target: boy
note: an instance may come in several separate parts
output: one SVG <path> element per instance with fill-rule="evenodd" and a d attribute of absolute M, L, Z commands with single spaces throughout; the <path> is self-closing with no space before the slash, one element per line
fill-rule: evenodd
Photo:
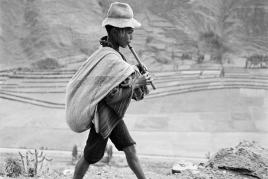
<path fill-rule="evenodd" d="M 131 99 L 140 100 L 148 93 L 147 86 L 151 81 L 148 74 L 141 75 L 133 66 L 127 63 L 125 58 L 119 51 L 119 47 L 126 48 L 131 41 L 134 28 L 141 25 L 138 21 L 133 18 L 133 12 L 130 6 L 125 3 L 116 2 L 111 4 L 106 17 L 101 25 L 105 27 L 108 35 L 100 39 L 101 48 L 92 55 L 86 63 L 78 71 L 73 78 L 75 79 L 71 83 L 76 92 L 67 89 L 67 122 L 71 127 L 76 125 L 68 121 L 68 116 L 75 115 L 74 111 L 68 112 L 68 108 L 73 101 L 74 106 L 76 100 L 80 99 L 83 101 L 89 96 L 80 96 L 84 93 L 92 96 L 90 102 L 79 103 L 78 108 L 82 105 L 88 105 L 87 110 L 77 111 L 79 113 L 87 115 L 90 113 L 92 120 L 89 124 L 85 123 L 85 129 L 90 127 L 90 131 L 84 151 L 83 155 L 76 165 L 73 179 L 83 178 L 90 165 L 96 163 L 103 157 L 108 138 L 110 139 L 118 150 L 124 152 L 129 166 L 136 175 L 138 179 L 145 179 L 145 176 L 136 153 L 135 142 L 130 135 L 128 130 L 123 120 L 123 118 Z M 82 91 L 77 86 L 85 86 Z M 99 75 L 91 77 L 94 73 Z M 92 108 L 93 110 L 88 110 Z"/>

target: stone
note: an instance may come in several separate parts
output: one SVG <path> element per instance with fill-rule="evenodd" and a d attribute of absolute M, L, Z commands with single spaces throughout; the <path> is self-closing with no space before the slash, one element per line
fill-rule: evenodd
<path fill-rule="evenodd" d="M 222 149 L 218 152 L 208 161 L 207 166 L 212 168 L 215 169 L 220 169 L 232 171 L 243 175 L 252 176 L 257 178 L 264 179 L 268 178 L 268 149 L 263 148 L 259 146 L 254 142 L 243 141 L 233 148 L 226 148 Z"/>

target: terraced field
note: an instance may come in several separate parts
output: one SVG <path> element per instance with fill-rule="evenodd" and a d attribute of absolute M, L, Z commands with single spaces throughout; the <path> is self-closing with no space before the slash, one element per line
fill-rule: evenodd
<path fill-rule="evenodd" d="M 268 75 L 264 74 L 252 74 L 245 72 L 224 72 L 219 69 L 210 69 L 202 70 L 186 70 L 175 72 L 154 72 L 154 82 L 157 87 L 157 90 L 152 90 L 147 99 L 156 98 L 171 95 L 208 90 L 210 90 L 240 88 L 259 89 L 264 89 L 268 90 Z M 0 98 L 41 106 L 48 108 L 53 108 L 64 109 L 64 101 L 65 89 L 69 79 L 73 76 L 76 70 L 64 70 L 42 71 L 36 71 L 26 72 L 9 70 L 11 71 L 4 71 L 0 72 Z"/>
<path fill-rule="evenodd" d="M 259 141 L 263 146 L 267 146 L 267 112 L 268 103 L 267 99 L 268 81 L 268 73 L 241 69 L 225 69 L 224 77 L 220 69 L 193 69 L 168 72 L 153 72 L 156 90 L 152 90 L 145 100 L 137 103 L 133 102 L 130 106 L 124 119 L 138 145 L 137 149 L 141 154 L 148 155 L 195 157 L 202 158 L 207 151 L 215 151 L 222 147 L 233 145 L 244 139 Z M 0 97 L 1 109 L 0 114 L 1 132 L 0 147 L 16 147 L 36 148 L 43 146 L 53 150 L 71 150 L 74 143 L 81 147 L 84 145 L 88 133 L 76 134 L 69 129 L 65 121 L 64 107 L 65 103 L 65 89 L 68 81 L 77 70 L 73 69 L 62 69 L 47 71 L 35 71 L 27 72 L 11 70 L 0 72 Z"/>

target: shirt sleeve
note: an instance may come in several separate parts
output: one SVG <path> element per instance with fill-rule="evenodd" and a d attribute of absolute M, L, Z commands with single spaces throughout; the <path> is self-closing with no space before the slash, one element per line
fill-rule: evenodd
<path fill-rule="evenodd" d="M 104 101 L 108 107 L 114 111 L 117 115 L 119 117 L 123 117 L 124 114 L 126 110 L 127 106 L 128 106 L 132 96 L 133 90 L 131 87 L 121 87 L 120 85 L 112 89 L 104 99 Z"/>
<path fill-rule="evenodd" d="M 106 103 L 112 105 L 112 103 L 116 103 L 130 95 L 129 94 L 131 91 L 131 98 L 137 101 L 142 100 L 146 94 L 147 95 L 149 92 L 149 91 L 146 85 L 134 89 L 135 82 L 137 78 L 141 75 L 138 71 L 136 71 L 133 73 L 127 78 L 117 86 L 111 90 L 105 98 Z"/>
<path fill-rule="evenodd" d="M 149 91 L 146 85 L 144 86 L 142 86 L 134 89 L 133 92 L 132 99 L 136 100 L 137 101 L 144 99 L 144 96 L 150 93 L 149 92 Z M 134 78 L 136 79 L 140 77 L 139 76 L 142 74 L 138 71 L 136 71 L 135 74 Z"/>

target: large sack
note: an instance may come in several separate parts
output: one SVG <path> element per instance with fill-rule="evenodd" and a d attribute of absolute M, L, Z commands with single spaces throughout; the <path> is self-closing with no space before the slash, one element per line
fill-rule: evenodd
<path fill-rule="evenodd" d="M 92 120 L 97 117 L 96 110 L 97 105 L 109 92 L 111 90 L 118 85 L 134 72 L 134 69 L 131 65 L 124 61 L 119 53 L 113 49 L 109 47 L 100 47 L 95 53 L 91 55 L 75 74 L 71 79 L 67 86 L 66 95 L 66 119 L 67 123 L 72 130 L 76 132 L 82 132 L 90 128 Z M 95 127 L 99 125 L 96 123 Z"/>

